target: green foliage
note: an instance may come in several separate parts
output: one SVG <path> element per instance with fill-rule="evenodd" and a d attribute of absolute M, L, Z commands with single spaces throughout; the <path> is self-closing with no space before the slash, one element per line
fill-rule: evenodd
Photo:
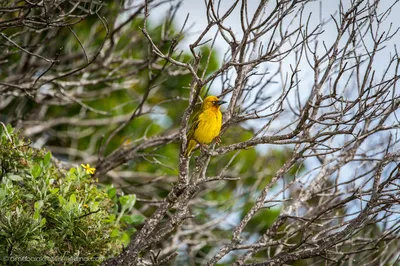
<path fill-rule="evenodd" d="M 57 257 L 77 257 L 94 258 L 112 256 L 119 253 L 123 245 L 129 244 L 130 236 L 135 230 L 134 226 L 143 222 L 144 217 L 132 211 L 136 201 L 136 195 L 126 195 L 118 197 L 114 187 L 102 187 L 91 176 L 88 170 L 81 167 L 71 168 L 68 172 L 58 168 L 51 162 L 51 153 L 30 148 L 28 143 L 18 137 L 11 126 L 7 126 L 7 130 L 0 126 L 0 253 L 0 257 L 21 257 L 25 256 L 46 258 Z M 50 260 L 37 262 L 38 265 L 49 264 Z"/>

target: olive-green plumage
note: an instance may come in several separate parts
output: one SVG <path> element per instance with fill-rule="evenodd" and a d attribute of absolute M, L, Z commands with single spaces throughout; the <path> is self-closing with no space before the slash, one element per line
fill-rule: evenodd
<path fill-rule="evenodd" d="M 209 96 L 205 98 L 202 104 L 200 111 L 194 116 L 192 124 L 189 131 L 187 135 L 188 143 L 184 154 L 185 158 L 189 156 L 198 143 L 201 145 L 211 143 L 219 134 L 221 129 L 222 123 L 222 114 L 220 110 L 220 105 L 226 102 L 220 100 L 216 96 Z"/>

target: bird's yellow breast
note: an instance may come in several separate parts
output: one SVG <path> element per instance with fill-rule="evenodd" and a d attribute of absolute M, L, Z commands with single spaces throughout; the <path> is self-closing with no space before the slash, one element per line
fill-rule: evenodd
<path fill-rule="evenodd" d="M 222 123 L 222 115 L 220 111 L 216 108 L 209 108 L 208 110 L 204 110 L 199 116 L 199 123 L 197 127 L 194 132 L 194 139 L 198 142 L 203 144 L 207 144 L 211 142 L 214 138 L 218 136 L 220 132 Z"/>

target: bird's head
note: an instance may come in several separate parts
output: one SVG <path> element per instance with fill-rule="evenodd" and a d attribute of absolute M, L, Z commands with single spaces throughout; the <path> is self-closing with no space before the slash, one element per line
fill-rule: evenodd
<path fill-rule="evenodd" d="M 204 110 L 210 108 L 214 108 L 219 109 L 220 105 L 225 103 L 227 102 L 219 100 L 216 96 L 209 96 L 205 98 L 202 104 L 202 109 Z"/>

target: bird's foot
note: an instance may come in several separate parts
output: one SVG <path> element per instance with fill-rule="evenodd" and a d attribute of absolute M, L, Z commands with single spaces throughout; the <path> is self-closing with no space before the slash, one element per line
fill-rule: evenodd
<path fill-rule="evenodd" d="M 203 144 L 199 143 L 201 151 L 204 152 L 208 153 L 206 152 L 208 152 L 208 148 L 206 144 Z"/>
<path fill-rule="evenodd" d="M 222 142 L 220 136 L 216 136 L 218 137 L 215 137 L 215 143 L 218 145 Z"/>

